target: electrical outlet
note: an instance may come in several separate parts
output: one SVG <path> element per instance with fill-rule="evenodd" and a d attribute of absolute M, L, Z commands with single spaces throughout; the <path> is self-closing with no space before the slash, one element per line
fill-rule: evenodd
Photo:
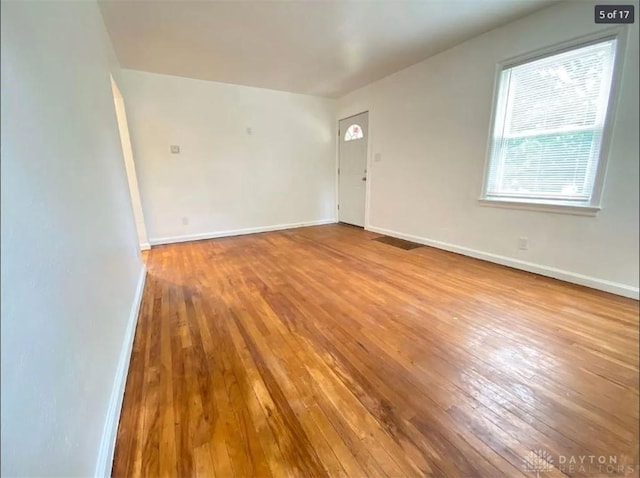
<path fill-rule="evenodd" d="M 247 127 L 246 130 L 247 135 L 252 135 L 252 129 L 251 127 Z"/>
<path fill-rule="evenodd" d="M 183 225 L 187 225 L 189 224 L 189 220 L 188 217 L 182 217 L 182 223 Z"/>
<path fill-rule="evenodd" d="M 528 238 L 526 237 L 520 237 L 518 240 L 518 249 L 523 250 L 528 250 Z"/>
<path fill-rule="evenodd" d="M 180 146 L 178 145 L 171 145 L 170 148 L 171 153 L 174 154 L 179 154 L 180 152 Z"/>

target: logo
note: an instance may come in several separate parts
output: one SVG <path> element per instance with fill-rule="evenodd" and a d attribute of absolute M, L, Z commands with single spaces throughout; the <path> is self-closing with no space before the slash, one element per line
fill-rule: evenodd
<path fill-rule="evenodd" d="M 532 450 L 523 458 L 523 467 L 526 472 L 535 472 L 537 478 L 540 478 L 540 472 L 548 472 L 553 470 L 553 459 L 551 455 L 544 450 Z"/>

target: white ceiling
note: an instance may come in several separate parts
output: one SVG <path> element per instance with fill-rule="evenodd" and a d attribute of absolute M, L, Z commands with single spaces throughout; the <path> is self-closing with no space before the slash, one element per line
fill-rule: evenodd
<path fill-rule="evenodd" d="M 99 3 L 120 64 L 125 68 L 329 97 L 337 97 L 420 61 L 451 46 L 552 3 L 555 0 L 345 1 L 186 1 L 149 0 L 137 1 L 107 0 Z"/>

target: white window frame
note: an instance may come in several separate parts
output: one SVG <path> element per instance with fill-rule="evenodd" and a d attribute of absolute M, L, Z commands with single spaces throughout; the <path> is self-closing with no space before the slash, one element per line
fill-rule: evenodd
<path fill-rule="evenodd" d="M 481 206 L 490 206 L 579 215 L 596 216 L 602 207 L 602 196 L 605 177 L 610 148 L 610 143 L 619 91 L 627 34 L 628 29 L 623 26 L 603 29 L 595 33 L 583 36 L 500 62 L 496 66 L 491 117 L 481 195 L 479 201 Z M 499 109 L 502 89 L 501 78 L 504 70 L 520 65 L 568 51 L 615 38 L 616 43 L 609 99 L 605 117 L 599 157 L 593 189 L 589 204 L 579 204 L 554 200 L 549 200 L 501 198 L 487 195 L 487 190 L 490 168 L 492 159 L 493 137 Z"/>

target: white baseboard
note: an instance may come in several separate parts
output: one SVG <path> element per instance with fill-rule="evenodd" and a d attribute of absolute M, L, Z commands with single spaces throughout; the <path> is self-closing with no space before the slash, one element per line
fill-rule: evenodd
<path fill-rule="evenodd" d="M 640 295 L 639 288 L 576 273 L 508 257 L 472 249 L 465 247 L 424 238 L 373 226 L 369 226 L 365 228 L 370 231 L 418 243 L 475 258 L 503 265 L 576 284 L 612 293 L 618 295 L 638 300 Z"/>
<path fill-rule="evenodd" d="M 144 251 L 145 250 L 150 250 L 151 248 L 151 244 L 148 242 L 144 243 L 141 243 L 139 244 L 140 250 Z"/>
<path fill-rule="evenodd" d="M 267 226 L 215 232 L 176 236 L 163 237 L 159 238 L 153 238 L 149 240 L 151 245 L 157 245 L 184 242 L 225 237 L 227 237 L 257 233 L 274 231 L 304 227 L 322 225 L 336 223 L 336 219 L 323 219 L 323 220 Z"/>
<path fill-rule="evenodd" d="M 143 264 L 134 297 L 118 365 L 111 395 L 97 461 L 95 477 L 100 478 L 110 477 L 112 469 L 117 433 L 129 366 L 138 317 L 146 279 L 146 268 Z"/>

